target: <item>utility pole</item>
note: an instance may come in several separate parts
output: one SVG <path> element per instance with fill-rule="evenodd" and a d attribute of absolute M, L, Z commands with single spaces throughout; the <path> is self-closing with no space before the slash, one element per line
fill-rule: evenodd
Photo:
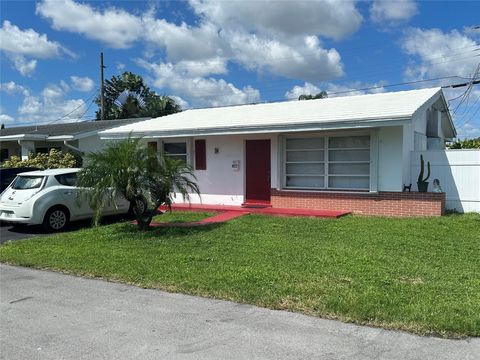
<path fill-rule="evenodd" d="M 103 64 L 103 52 L 101 52 L 100 55 L 100 75 L 101 79 L 100 94 L 100 106 L 101 120 L 104 120 L 104 68 L 105 68 Z"/>

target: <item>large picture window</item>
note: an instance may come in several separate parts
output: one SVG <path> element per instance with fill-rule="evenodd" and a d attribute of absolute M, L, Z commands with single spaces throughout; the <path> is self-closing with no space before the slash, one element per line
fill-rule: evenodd
<path fill-rule="evenodd" d="M 287 138 L 285 142 L 285 152 L 284 183 L 286 188 L 297 189 L 325 189 L 348 190 L 369 190 L 370 186 L 370 136 L 336 136 L 333 137 Z"/>

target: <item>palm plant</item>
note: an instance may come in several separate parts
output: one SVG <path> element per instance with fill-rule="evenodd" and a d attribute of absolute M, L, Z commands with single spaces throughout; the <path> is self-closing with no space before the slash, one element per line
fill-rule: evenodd
<path fill-rule="evenodd" d="M 103 209 L 108 205 L 115 204 L 115 200 L 120 196 L 129 201 L 139 228 L 144 229 L 148 228 L 154 215 L 158 214 L 158 208 L 162 205 L 171 206 L 173 191 L 180 193 L 185 200 L 189 200 L 189 193 L 200 194 L 196 179 L 190 166 L 184 162 L 166 157 L 149 148 L 139 139 L 130 138 L 108 144 L 104 151 L 88 154 L 85 161 L 86 165 L 78 174 L 78 184 L 83 190 L 79 195 L 87 198 L 91 207 L 95 210 L 94 222 L 98 225 Z"/>

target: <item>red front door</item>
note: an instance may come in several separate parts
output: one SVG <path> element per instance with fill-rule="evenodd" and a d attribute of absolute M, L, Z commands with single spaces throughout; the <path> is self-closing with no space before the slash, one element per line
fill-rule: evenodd
<path fill-rule="evenodd" d="M 270 140 L 246 140 L 246 202 L 256 203 L 270 203 L 270 180 L 271 170 L 270 147 Z"/>

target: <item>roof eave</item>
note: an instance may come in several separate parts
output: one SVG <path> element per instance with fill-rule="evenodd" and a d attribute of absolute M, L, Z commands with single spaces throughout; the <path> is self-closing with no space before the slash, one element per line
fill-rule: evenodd
<path fill-rule="evenodd" d="M 109 140 L 114 139 L 123 139 L 129 137 L 156 138 L 161 137 L 165 138 L 170 137 L 201 136 L 226 135 L 256 134 L 265 133 L 290 132 L 297 132 L 350 129 L 368 128 L 390 126 L 400 126 L 411 120 L 411 116 L 402 116 L 404 117 L 373 119 L 363 120 L 362 121 L 356 120 L 327 123 L 282 124 L 263 126 L 250 126 L 214 128 L 175 130 L 162 131 L 114 132 L 110 131 L 99 134 L 101 139 Z"/>
<path fill-rule="evenodd" d="M 0 136 L 0 140 L 3 141 L 8 141 L 23 140 L 27 141 L 44 140 L 47 138 L 47 135 L 39 134 L 34 134 L 36 135 L 30 134 L 14 134 L 16 135 L 12 135 Z"/>
<path fill-rule="evenodd" d="M 48 136 L 46 140 L 51 141 L 65 141 L 74 140 L 74 136 L 70 135 L 59 135 L 55 136 Z"/>

